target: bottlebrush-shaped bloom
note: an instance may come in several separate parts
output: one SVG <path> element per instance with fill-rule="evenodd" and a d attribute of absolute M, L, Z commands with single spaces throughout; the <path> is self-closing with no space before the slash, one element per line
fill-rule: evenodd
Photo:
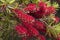
<path fill-rule="evenodd" d="M 45 10 L 47 6 L 44 2 L 41 2 L 38 4 L 39 8 L 37 6 L 36 10 L 38 10 L 33 13 L 30 12 L 29 14 L 36 18 L 42 18 L 44 14 Z"/>
<path fill-rule="evenodd" d="M 32 24 L 25 22 L 21 23 L 26 27 L 33 36 L 35 36 L 39 35 L 39 34 L 38 30 L 34 28 Z"/>
<path fill-rule="evenodd" d="M 16 9 L 11 10 L 15 13 L 16 13 L 17 17 L 21 19 L 23 21 L 29 22 L 33 22 L 35 20 L 32 16 L 25 14 L 23 11 Z"/>
<path fill-rule="evenodd" d="M 38 5 L 40 8 L 45 7 L 47 7 L 47 4 L 44 2 L 39 2 Z"/>
<path fill-rule="evenodd" d="M 45 10 L 41 12 L 43 12 L 43 15 L 47 16 L 48 15 L 56 13 L 55 12 L 55 8 L 51 6 L 49 7 L 47 7 L 42 10 Z"/>
<path fill-rule="evenodd" d="M 28 36 L 30 35 L 27 29 L 25 28 L 21 25 L 16 25 L 15 27 L 15 31 L 16 30 L 18 34 Z"/>
<path fill-rule="evenodd" d="M 36 20 L 35 23 L 35 27 L 40 30 L 43 29 L 44 31 L 45 27 L 45 24 L 43 22 L 39 21 Z"/>
<path fill-rule="evenodd" d="M 43 3 L 45 2 L 40 2 L 38 6 L 39 6 L 39 11 L 37 11 L 37 12 L 30 14 L 36 18 L 42 18 L 43 16 L 47 16 L 53 13 L 55 13 L 55 8 L 53 6 L 47 7 L 47 4 Z"/>
<path fill-rule="evenodd" d="M 38 11 L 27 13 L 30 15 L 36 18 L 42 18 L 43 16 L 47 16 L 53 13 L 55 13 L 55 8 L 53 6 L 47 7 L 47 4 L 43 3 L 45 2 L 40 2 L 38 6 L 40 7 L 35 9 L 38 9 Z"/>
<path fill-rule="evenodd" d="M 30 5 L 29 3 L 25 9 L 24 7 L 24 10 L 32 12 L 32 11 L 36 11 L 36 4 L 30 3 Z"/>
<path fill-rule="evenodd" d="M 43 2 L 40 2 L 38 6 L 39 6 L 40 10 L 45 13 L 46 11 L 46 15 L 49 13 L 55 13 L 55 8 L 52 6 L 47 7 L 47 4 Z"/>
<path fill-rule="evenodd" d="M 50 13 L 55 13 L 56 11 L 54 7 L 52 6 L 48 7 L 49 14 Z"/>
<path fill-rule="evenodd" d="M 40 5 L 40 12 L 39 10 L 40 14 L 43 13 L 41 14 L 46 16 L 49 15 L 53 13 L 55 13 L 55 8 L 53 6 L 47 7 L 46 5 L 42 5 L 41 7 Z"/>
<path fill-rule="evenodd" d="M 39 2 L 38 6 L 39 6 L 39 8 L 35 6 L 37 5 L 30 3 L 32 4 L 30 4 L 24 9 L 30 11 L 30 13 L 26 13 L 36 18 L 42 18 L 44 16 L 48 16 L 53 13 L 55 13 L 55 8 L 53 6 L 47 7 L 47 4 L 43 2 Z M 35 8 L 37 10 L 33 12 L 32 12 Z"/>

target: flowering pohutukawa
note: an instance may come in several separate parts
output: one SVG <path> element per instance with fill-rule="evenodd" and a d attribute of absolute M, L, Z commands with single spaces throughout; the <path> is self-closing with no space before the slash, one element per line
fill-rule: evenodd
<path fill-rule="evenodd" d="M 44 8 L 48 6 L 47 5 L 46 3 L 41 1 L 41 2 L 38 3 L 38 5 L 40 8 Z"/>
<path fill-rule="evenodd" d="M 39 34 L 38 30 L 37 29 L 33 27 L 33 24 L 26 22 L 22 22 L 22 23 L 30 32 L 33 36 L 38 36 Z"/>
<path fill-rule="evenodd" d="M 18 25 L 16 25 L 15 28 L 16 32 L 20 35 L 25 36 L 30 36 L 30 34 L 27 29 L 20 24 Z"/>
<path fill-rule="evenodd" d="M 55 40 L 60 40 L 60 18 L 56 16 L 55 17 L 56 11 L 56 7 L 57 9 L 59 5 L 55 2 L 51 3 L 51 0 L 1 0 L 0 3 L 0 40 L 8 40 L 12 39 L 13 36 L 13 40 L 52 40 L 50 39 Z M 11 33 L 13 29 L 14 33 L 13 34 Z M 16 27 L 13 27 L 14 26 Z"/>
<path fill-rule="evenodd" d="M 47 9 L 47 4 L 44 2 L 40 2 L 38 3 L 40 15 L 41 13 L 43 17 L 43 15 L 46 15 L 44 14 Z"/>
<path fill-rule="evenodd" d="M 47 6 L 44 2 L 39 2 L 39 4 L 37 6 L 39 6 L 39 7 L 36 7 L 36 5 L 32 3 L 28 5 L 25 9 L 28 11 L 30 10 L 30 13 L 29 14 L 35 17 L 35 18 L 41 18 L 44 14 L 43 14 L 45 10 L 45 9 Z M 36 10 L 36 11 L 32 12 L 33 10 Z M 28 10 L 27 9 L 28 9 Z"/>
<path fill-rule="evenodd" d="M 52 6 L 48 7 L 49 11 L 48 9 L 49 13 L 55 13 L 56 11 L 56 9 Z"/>
<path fill-rule="evenodd" d="M 15 14 L 16 12 L 17 17 L 23 21 L 30 22 L 28 23 L 34 22 L 35 18 L 34 20 L 34 17 L 31 16 L 26 14 L 22 11 L 18 9 L 14 9 L 12 10 Z"/>
<path fill-rule="evenodd" d="M 53 6 L 48 6 L 45 2 L 42 2 L 42 1 L 39 2 L 38 5 L 34 4 L 34 3 L 31 3 L 27 5 L 22 10 L 19 10 L 19 9 L 12 9 L 12 12 L 15 13 L 16 15 L 21 20 L 21 23 L 24 26 L 18 25 L 15 28 L 16 31 L 17 31 L 18 34 L 24 34 L 24 35 L 28 35 L 30 37 L 34 36 L 34 37 L 37 37 L 39 40 L 46 40 L 46 38 L 44 37 L 45 36 L 40 34 L 42 32 L 42 33 L 46 33 L 47 32 L 48 35 L 50 33 L 51 35 L 54 35 L 56 33 L 52 34 L 54 32 L 54 27 L 53 27 L 55 24 L 52 23 L 58 23 L 60 21 L 60 18 L 57 17 L 55 17 L 55 12 L 56 12 L 55 8 Z M 27 40 L 28 37 L 27 38 L 23 38 L 22 40 Z M 51 28 L 53 28 L 53 30 L 51 31 Z M 53 17 L 50 16 L 54 15 Z M 58 40 L 59 38 L 57 38 Z M 28 11 L 26 12 L 26 11 Z M 41 32 L 39 33 L 39 32 Z M 40 19 L 41 19 L 41 20 Z M 39 21 L 40 20 L 40 21 Z M 42 21 L 41 20 L 42 20 Z M 52 26 L 53 25 L 53 26 Z M 53 31 L 53 32 L 52 32 Z"/>
<path fill-rule="evenodd" d="M 42 16 L 48 16 L 55 13 L 56 10 L 55 9 L 53 6 L 49 6 L 51 7 L 40 8 L 40 13 L 42 13 Z"/>
<path fill-rule="evenodd" d="M 29 6 L 25 7 L 27 8 L 24 8 L 25 11 L 29 11 L 29 13 L 26 13 L 36 18 L 42 18 L 44 16 L 49 16 L 51 14 L 55 13 L 55 8 L 53 6 L 49 6 L 49 8 L 45 2 L 39 2 L 38 5 L 32 3 L 27 5 Z M 36 7 L 37 6 L 39 7 Z"/>
<path fill-rule="evenodd" d="M 22 22 L 22 23 L 28 30 L 32 35 L 32 36 L 36 36 L 36 38 L 38 38 L 40 40 L 46 40 L 44 36 L 40 34 L 38 30 L 36 29 L 38 28 L 34 28 L 34 25 L 26 22 Z M 37 25 L 36 27 L 38 27 Z M 43 28 L 42 27 L 42 29 L 43 29 Z"/>
<path fill-rule="evenodd" d="M 46 28 L 45 24 L 43 22 L 39 21 L 36 20 L 35 23 L 34 27 L 39 30 L 43 32 L 45 32 L 45 28 Z"/>
<path fill-rule="evenodd" d="M 36 4 L 32 3 L 29 4 L 23 9 L 30 12 L 36 11 L 36 7 L 37 9 Z"/>
<path fill-rule="evenodd" d="M 45 16 L 55 13 L 55 8 L 53 6 L 49 6 L 49 8 L 46 3 L 42 2 L 40 2 L 38 6 L 39 6 L 39 14 L 43 16 L 41 17 Z"/>

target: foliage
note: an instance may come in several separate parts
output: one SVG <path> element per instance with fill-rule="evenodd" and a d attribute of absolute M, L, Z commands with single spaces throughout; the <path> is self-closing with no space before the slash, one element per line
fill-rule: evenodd
<path fill-rule="evenodd" d="M 43 26 L 45 23 L 46 29 L 45 29 L 46 30 L 46 33 L 43 33 L 43 31 L 40 32 L 40 28 L 42 28 L 42 27 L 39 28 L 39 31 L 38 31 L 40 33 L 42 32 L 43 34 L 40 35 L 43 35 L 44 34 L 44 36 L 46 36 L 46 38 L 47 40 L 55 40 L 57 38 L 57 35 L 60 33 L 60 22 L 59 22 L 60 20 L 59 17 L 57 18 L 56 17 L 55 14 L 57 14 L 55 13 L 56 10 L 55 9 L 59 8 L 59 6 L 58 3 L 55 2 L 54 1 L 52 5 L 50 1 L 44 0 L 41 1 L 41 0 L 0 0 L 0 40 L 22 40 L 24 38 L 20 35 L 18 34 L 18 32 L 16 32 L 15 28 L 17 24 L 22 24 L 26 26 L 28 25 L 29 26 L 29 23 L 30 21 L 32 21 L 34 18 L 35 20 L 39 20 L 34 23 L 38 25 L 33 25 L 37 27 L 38 26 L 39 27 L 39 26 Z M 43 6 L 43 9 L 42 10 L 44 10 L 46 12 L 45 10 L 47 10 L 48 12 L 47 14 L 44 13 L 42 16 L 44 17 L 40 18 L 41 17 L 41 14 L 36 14 L 36 12 L 39 13 L 38 11 L 40 11 L 39 6 L 41 7 L 41 3 L 42 3 Z M 35 39 L 38 40 L 39 39 L 39 37 L 37 38 L 34 35 L 33 37 L 29 38 L 30 40 L 35 40 Z M 20 15 L 18 14 L 18 12 L 16 12 L 15 10 L 18 10 L 20 12 L 20 10 L 24 11 L 22 12 L 23 14 Z M 33 30 L 34 29 L 34 31 L 31 31 L 34 32 L 34 33 L 31 34 L 34 34 L 35 32 L 38 32 L 33 27 L 31 27 L 32 29 L 31 30 Z M 26 20 L 28 22 L 26 25 L 24 24 L 25 23 L 24 21 Z M 40 21 L 43 22 L 44 24 L 42 24 L 40 23 Z M 27 15 L 24 14 L 25 12 Z M 39 2 L 41 2 L 39 5 Z M 46 7 L 46 4 L 47 4 L 47 7 Z M 31 32 L 30 29 L 29 32 Z M 16 16 L 19 15 L 18 17 Z M 37 10 L 35 10 L 36 8 Z M 50 14 L 50 12 L 52 13 Z M 46 16 L 48 14 L 48 16 Z M 23 16 L 21 17 L 21 15 Z M 44 38 L 43 36 L 42 38 Z M 49 11 L 52 10 L 52 11 Z M 45 3 L 47 3 L 45 4 Z M 29 5 L 29 4 L 31 4 Z M 34 7 L 32 8 L 32 7 Z M 31 13 L 33 13 L 31 14 Z M 33 16 L 31 17 L 31 16 Z M 31 18 L 29 19 L 29 18 Z M 52 35 L 54 35 L 52 36 Z M 46 7 L 46 8 L 45 8 Z M 51 9 L 50 9 L 51 8 Z M 34 10 L 33 9 L 34 9 Z M 32 10 L 32 11 L 31 10 Z M 54 12 L 54 13 L 53 13 Z M 35 16 L 34 16 L 35 15 Z M 25 19 L 24 19 L 25 18 Z M 24 20 L 23 20 L 24 19 Z M 30 21 L 29 21 L 30 20 Z M 28 22 L 29 21 L 29 22 Z M 41 25 L 40 25 L 41 24 Z M 29 28 L 28 28 L 29 29 Z M 44 29 L 44 28 L 43 29 Z M 17 30 L 18 31 L 18 30 Z M 35 31 L 35 32 L 34 31 Z M 36 33 L 37 34 L 37 33 Z M 47 38 L 48 37 L 48 38 Z M 55 39 L 54 39 L 55 38 Z"/>

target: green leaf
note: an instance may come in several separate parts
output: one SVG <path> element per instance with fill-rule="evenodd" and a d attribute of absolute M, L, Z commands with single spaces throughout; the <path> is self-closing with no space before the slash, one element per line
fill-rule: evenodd
<path fill-rule="evenodd" d="M 5 3 L 9 3 L 10 4 L 14 2 L 16 0 L 1 0 L 1 2 Z"/>
<path fill-rule="evenodd" d="M 51 34 L 55 37 L 57 37 L 57 31 L 53 30 L 55 29 L 50 29 Z"/>
<path fill-rule="evenodd" d="M 53 5 L 56 9 L 57 8 L 59 7 L 58 3 L 54 2 Z"/>
<path fill-rule="evenodd" d="M 0 17 L 4 16 L 4 14 L 2 13 L 0 13 Z"/>
<path fill-rule="evenodd" d="M 38 0 L 31 0 L 32 3 L 38 3 L 40 1 Z"/>
<path fill-rule="evenodd" d="M 60 33 L 60 23 L 54 26 L 56 31 L 59 33 Z"/>
<path fill-rule="evenodd" d="M 1 37 L 0 40 L 3 40 Z"/>
<path fill-rule="evenodd" d="M 3 32 L 1 30 L 0 33 L 0 37 L 1 37 Z"/>
<path fill-rule="evenodd" d="M 22 0 L 23 3 L 28 4 L 30 0 Z"/>
<path fill-rule="evenodd" d="M 0 0 L 0 6 L 3 4 Z"/>
<path fill-rule="evenodd" d="M 48 0 L 43 0 L 41 1 L 46 2 Z"/>
<path fill-rule="evenodd" d="M 46 2 L 46 3 L 48 7 L 51 6 L 51 2 L 49 1 Z"/>

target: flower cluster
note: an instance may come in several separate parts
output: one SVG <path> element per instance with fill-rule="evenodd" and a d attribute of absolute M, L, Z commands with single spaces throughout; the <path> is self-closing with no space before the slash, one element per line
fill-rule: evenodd
<path fill-rule="evenodd" d="M 13 12 L 17 13 L 17 17 L 22 20 L 22 24 L 24 26 L 18 25 L 15 27 L 15 29 L 17 31 L 18 34 L 23 34 L 23 35 L 28 36 L 29 35 L 29 36 L 34 36 L 40 39 L 41 38 L 41 40 L 43 40 L 42 37 L 40 36 L 41 35 L 38 30 L 45 30 L 45 26 L 44 26 L 44 23 L 40 22 L 41 21 L 35 20 L 35 18 L 32 17 L 32 16 L 29 16 L 29 15 L 22 13 L 22 11 L 16 9 L 16 10 L 13 10 Z M 43 36 L 44 40 L 46 39 Z M 24 16 L 24 15 L 26 15 Z M 39 29 L 37 30 L 37 29 Z M 17 10 L 17 11 L 16 10 Z M 21 15 L 20 14 L 21 14 Z M 31 18 L 31 19 L 30 19 Z M 34 21 L 33 20 L 34 20 Z M 33 22 L 32 21 L 33 21 Z M 27 35 L 26 35 L 27 34 Z M 40 38 L 39 37 L 40 37 Z"/>
<path fill-rule="evenodd" d="M 25 11 L 29 11 L 30 13 L 28 14 L 32 15 L 37 18 L 42 18 L 40 17 L 51 15 L 49 14 L 55 13 L 55 8 L 52 6 L 47 6 L 47 4 L 43 2 L 39 2 L 38 5 L 31 3 L 33 4 L 27 4 L 29 5 L 25 8 L 24 9 Z M 33 12 L 34 13 L 31 12 L 32 10 Z M 37 8 L 37 6 L 38 6 L 38 7 Z"/>
<path fill-rule="evenodd" d="M 20 24 L 15 27 L 15 29 L 20 36 L 21 34 L 23 38 L 22 37 L 22 40 L 25 40 L 23 39 L 28 40 L 26 39 L 28 38 L 33 36 L 40 40 L 46 40 L 46 38 L 42 35 L 41 35 L 37 29 L 33 27 L 35 26 L 26 22 L 21 23 L 24 25 L 22 25 Z M 28 37 L 26 38 L 23 37 Z"/>
<path fill-rule="evenodd" d="M 25 8 L 23 8 L 23 10 L 19 10 L 19 9 L 12 9 L 12 12 L 14 12 L 16 15 L 21 20 L 21 23 L 15 27 L 15 29 L 19 35 L 24 35 L 25 37 L 22 38 L 22 40 L 27 40 L 29 37 L 36 37 L 37 39 L 39 39 L 39 40 L 46 40 L 45 35 L 46 34 L 46 31 L 48 35 L 48 32 L 50 33 L 50 31 L 46 30 L 51 28 L 51 25 L 53 27 L 54 24 L 53 23 L 56 23 L 56 24 L 59 23 L 60 20 L 60 18 L 54 16 L 53 17 L 49 17 L 54 14 L 55 15 L 56 9 L 53 6 L 49 6 L 44 2 L 41 1 L 41 2 L 39 2 L 37 5 L 33 3 L 28 4 Z M 24 13 L 24 11 L 26 12 L 26 11 L 29 11 L 29 13 Z M 57 38 L 57 40 L 60 40 L 60 38 Z M 43 34 L 40 33 L 42 32 Z M 23 10 L 25 10 L 23 11 Z M 49 21 L 49 20 L 51 20 Z M 50 34 L 51 35 L 51 34 Z M 53 34 L 52 34 L 53 35 Z M 25 38 L 26 37 L 26 38 Z"/>

